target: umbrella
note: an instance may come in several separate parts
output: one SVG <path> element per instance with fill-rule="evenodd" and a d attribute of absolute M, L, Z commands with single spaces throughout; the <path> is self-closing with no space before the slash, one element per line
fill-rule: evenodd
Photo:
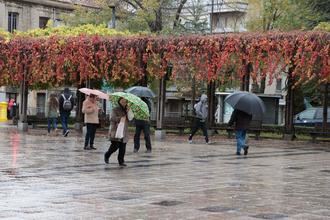
<path fill-rule="evenodd" d="M 266 109 L 263 101 L 257 96 L 255 94 L 243 91 L 239 91 L 232 94 L 226 97 L 225 102 L 226 102 L 231 105 L 234 109 L 240 110 L 247 113 L 251 115 L 255 118 L 262 118 L 263 114 L 264 114 Z"/>
<path fill-rule="evenodd" d="M 153 92 L 152 90 L 147 87 L 138 86 L 134 86 L 132 87 L 131 87 L 125 90 L 125 92 L 131 93 L 137 96 L 142 97 L 154 98 L 156 96 Z"/>
<path fill-rule="evenodd" d="M 137 96 L 129 93 L 121 92 L 116 92 L 111 94 L 110 95 L 110 99 L 114 104 L 118 104 L 118 100 L 121 98 L 125 98 L 128 102 L 128 105 L 132 111 L 134 115 L 134 118 L 140 120 L 148 120 L 150 115 L 149 114 L 149 110 L 147 104 L 143 101 Z"/>
<path fill-rule="evenodd" d="M 94 95 L 98 96 L 99 98 L 108 100 L 109 98 L 108 94 L 104 93 L 101 91 L 93 89 L 85 88 L 80 88 L 79 91 L 87 95 L 93 94 Z"/>

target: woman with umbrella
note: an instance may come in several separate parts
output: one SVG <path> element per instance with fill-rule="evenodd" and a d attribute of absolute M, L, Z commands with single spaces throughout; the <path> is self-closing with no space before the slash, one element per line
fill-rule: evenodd
<path fill-rule="evenodd" d="M 111 114 L 110 123 L 110 136 L 111 144 L 108 150 L 104 155 L 104 160 L 108 165 L 110 156 L 119 149 L 118 160 L 120 166 L 126 166 L 124 159 L 125 154 L 126 150 L 126 145 L 128 141 L 128 119 L 127 115 L 129 111 L 126 98 L 120 97 L 118 101 L 118 106 L 113 109 Z M 118 137 L 118 131 L 117 133 L 118 126 L 121 122 L 124 125 L 122 133 L 120 137 Z"/>
<path fill-rule="evenodd" d="M 87 131 L 85 137 L 85 141 L 84 150 L 92 150 L 90 149 L 97 150 L 94 146 L 94 140 L 97 127 L 99 123 L 99 119 L 98 115 L 99 111 L 99 108 L 97 104 L 97 96 L 93 94 L 90 94 L 84 102 L 83 101 L 82 111 L 84 114 L 84 122 L 86 123 Z"/>

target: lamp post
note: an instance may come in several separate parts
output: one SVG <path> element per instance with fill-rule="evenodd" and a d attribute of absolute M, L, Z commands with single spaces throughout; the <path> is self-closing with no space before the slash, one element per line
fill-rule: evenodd
<path fill-rule="evenodd" d="M 115 7 L 114 5 L 110 5 L 109 8 L 111 8 L 112 12 L 112 17 L 110 22 L 109 20 L 108 27 L 109 28 L 115 29 L 116 25 L 116 14 Z"/>

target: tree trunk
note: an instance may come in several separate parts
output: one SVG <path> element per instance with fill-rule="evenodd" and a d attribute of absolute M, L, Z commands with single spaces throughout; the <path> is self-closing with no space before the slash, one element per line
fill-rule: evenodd
<path fill-rule="evenodd" d="M 250 64 L 246 65 L 246 69 L 245 74 L 242 79 L 241 84 L 241 91 L 249 91 L 249 90 L 250 74 L 252 69 L 252 65 L 249 63 Z"/>
<path fill-rule="evenodd" d="M 178 8 L 176 12 L 175 18 L 173 26 L 173 29 L 177 27 L 180 22 L 179 19 L 181 14 L 182 8 L 183 10 L 184 4 L 188 1 L 186 0 L 181 0 L 181 1 Z"/>
<path fill-rule="evenodd" d="M 25 123 L 27 123 L 27 112 L 28 94 L 28 86 L 26 82 L 26 79 L 28 70 L 25 69 L 24 72 L 24 76 L 23 80 L 20 85 L 20 97 L 19 114 L 19 118 L 20 122 Z"/>
<path fill-rule="evenodd" d="M 208 84 L 207 94 L 208 96 L 208 107 L 209 105 L 208 112 L 208 125 L 213 127 L 215 119 L 214 121 L 215 106 L 216 108 L 215 101 L 215 81 L 214 83 L 213 81 Z"/>
<path fill-rule="evenodd" d="M 293 67 L 289 69 L 287 85 L 286 105 L 285 108 L 285 133 L 286 135 L 290 135 L 292 140 L 294 137 L 293 116 L 294 109 L 294 97 L 293 86 L 294 82 L 292 76 Z"/>
<path fill-rule="evenodd" d="M 196 96 L 196 81 L 195 76 L 193 76 L 192 81 L 192 97 L 191 102 L 192 110 L 191 114 L 193 114 L 194 111 L 193 110 L 195 104 Z"/>
<path fill-rule="evenodd" d="M 159 8 L 156 12 L 156 16 L 154 21 L 149 22 L 149 25 L 151 32 L 160 32 L 162 29 L 163 28 L 162 23 L 162 15 L 161 8 Z"/>
<path fill-rule="evenodd" d="M 158 99 L 157 108 L 157 113 L 156 126 L 158 130 L 161 130 L 163 127 L 163 121 L 165 109 L 165 105 L 166 91 L 166 81 L 164 77 L 163 76 L 160 80 L 159 85 Z"/>
<path fill-rule="evenodd" d="M 322 131 L 325 132 L 327 128 L 327 124 L 328 110 L 327 112 L 328 106 L 328 93 L 329 83 L 326 83 L 324 86 L 324 92 L 323 109 L 323 116 Z"/>

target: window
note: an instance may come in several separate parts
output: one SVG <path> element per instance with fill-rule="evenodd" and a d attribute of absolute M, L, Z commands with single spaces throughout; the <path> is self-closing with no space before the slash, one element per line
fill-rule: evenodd
<path fill-rule="evenodd" d="M 276 82 L 276 92 L 281 92 L 282 90 L 282 79 L 277 79 Z"/>
<path fill-rule="evenodd" d="M 18 16 L 19 14 L 15 12 L 9 12 L 8 15 L 8 31 L 12 33 L 14 32 L 15 29 L 16 31 L 18 24 Z"/>
<path fill-rule="evenodd" d="M 45 117 L 45 113 L 46 101 L 46 94 L 44 93 L 37 93 L 37 105 L 36 112 L 37 116 Z"/>
<path fill-rule="evenodd" d="M 47 24 L 47 23 L 49 20 L 49 18 L 47 17 L 39 17 L 39 28 L 44 29 L 46 28 Z"/>

